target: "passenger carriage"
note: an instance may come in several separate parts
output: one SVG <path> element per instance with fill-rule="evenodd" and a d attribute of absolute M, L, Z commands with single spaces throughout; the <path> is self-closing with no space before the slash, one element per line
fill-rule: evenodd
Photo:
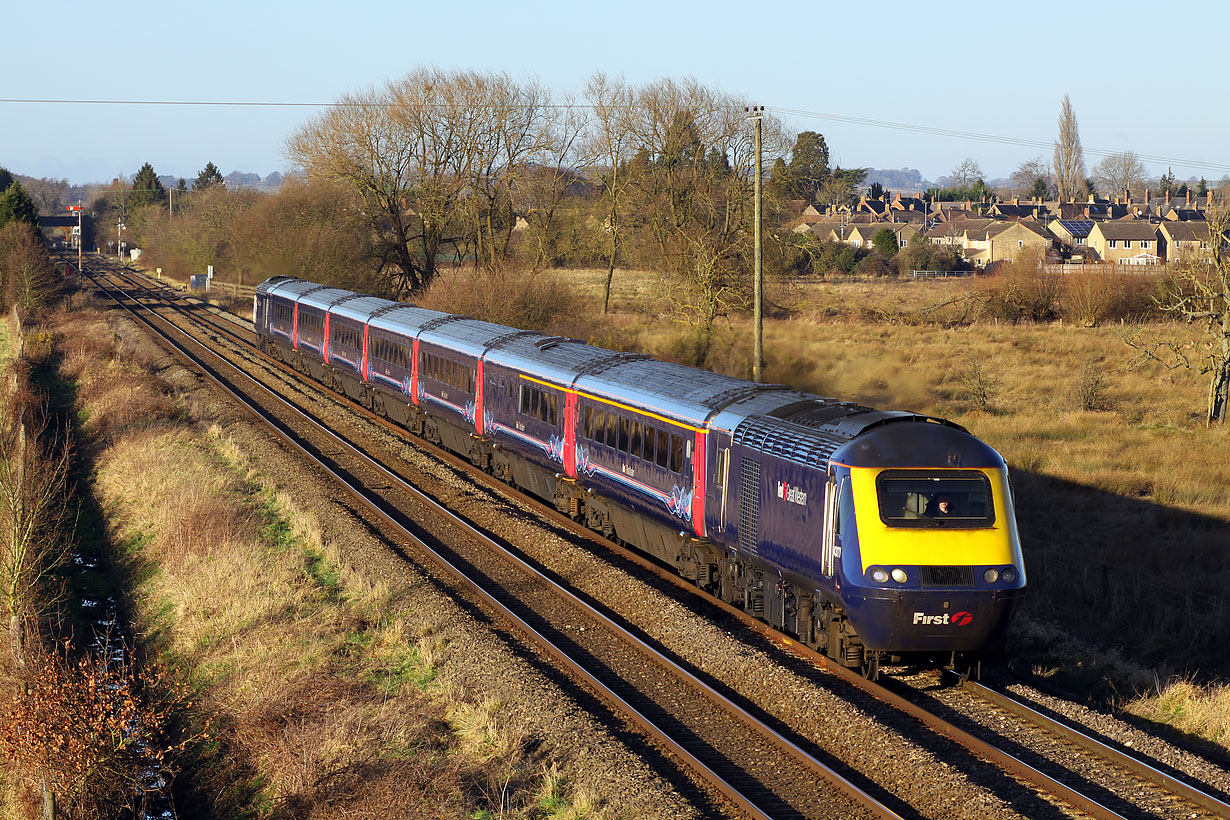
<path fill-rule="evenodd" d="M 675 567 L 685 577 L 846 663 L 874 672 L 880 657 L 912 653 L 979 652 L 999 643 L 1026 584 L 1006 466 L 1000 455 L 956 424 L 914 413 L 888 412 L 592 346 L 277 276 L 258 287 L 253 319 L 264 350 L 502 478 L 554 503 L 558 509 Z"/>

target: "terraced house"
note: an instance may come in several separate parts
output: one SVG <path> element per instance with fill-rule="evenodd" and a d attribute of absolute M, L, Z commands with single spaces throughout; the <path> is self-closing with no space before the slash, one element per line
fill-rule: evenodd
<path fill-rule="evenodd" d="M 1157 225 L 1143 220 L 1115 220 L 1117 221 L 1095 222 L 1089 233 L 1088 244 L 1091 260 L 1126 265 L 1150 265 L 1159 264 L 1161 260 L 1158 251 L 1159 230 Z"/>

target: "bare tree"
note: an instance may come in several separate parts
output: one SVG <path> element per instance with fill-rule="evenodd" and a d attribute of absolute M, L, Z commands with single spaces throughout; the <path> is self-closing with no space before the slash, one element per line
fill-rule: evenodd
<path fill-rule="evenodd" d="M 967 187 L 972 185 L 979 180 L 984 178 L 984 174 L 978 162 L 972 157 L 967 157 L 952 170 L 951 175 L 955 187 Z"/>
<path fill-rule="evenodd" d="M 516 211 L 524 213 L 528 224 L 528 254 L 532 270 L 537 270 L 563 260 L 573 248 L 573 240 L 565 238 L 558 229 L 557 211 L 569 192 L 584 188 L 584 174 L 596 159 L 584 142 L 591 122 L 586 108 L 574 106 L 571 99 L 565 98 L 561 105 L 548 110 L 545 120 L 546 138 L 531 166 L 527 168 L 511 191 Z"/>
<path fill-rule="evenodd" d="M 1133 361 L 1134 367 L 1151 360 L 1171 369 L 1184 367 L 1210 377 L 1206 421 L 1208 425 L 1225 423 L 1230 395 L 1230 249 L 1227 245 L 1227 235 L 1230 230 L 1230 205 L 1223 201 L 1207 211 L 1207 255 L 1199 254 L 1185 262 L 1180 269 L 1171 292 L 1158 303 L 1163 310 L 1201 329 L 1202 342 L 1174 338 L 1146 340 L 1128 337 L 1126 342 L 1140 353 Z"/>
<path fill-rule="evenodd" d="M 9 621 L 10 650 L 16 663 L 24 664 L 26 630 L 51 601 L 45 587 L 55 571 L 66 559 L 68 554 L 66 497 L 71 451 L 66 439 L 55 445 L 46 443 L 43 427 L 31 423 L 30 395 L 22 365 L 8 373 L 10 392 L 4 419 L 0 423 L 0 580 L 3 605 Z"/>
<path fill-rule="evenodd" d="M 1010 176 L 1012 190 L 1015 195 L 1022 196 L 1032 196 L 1039 192 L 1043 198 L 1051 195 L 1052 187 L 1049 181 L 1051 177 L 1051 167 L 1040 157 L 1022 162 Z M 1040 180 L 1042 185 L 1038 186 Z"/>
<path fill-rule="evenodd" d="M 624 195 L 630 179 L 627 166 L 634 153 L 634 141 L 628 121 L 633 107 L 633 90 L 622 80 L 612 80 L 599 71 L 591 77 L 586 87 L 586 96 L 593 108 L 594 121 L 587 148 L 598 162 L 605 166 L 599 175 L 602 186 L 605 209 L 604 231 L 607 239 L 607 275 L 605 284 L 603 305 L 604 313 L 609 312 L 610 295 L 614 271 L 624 240 L 623 213 Z"/>
<path fill-rule="evenodd" d="M 1126 191 L 1141 191 L 1147 186 L 1146 177 L 1148 171 L 1134 152 L 1129 151 L 1109 155 L 1099 162 L 1092 171 L 1092 179 L 1104 194 L 1112 196 L 1118 195 Z"/>
<path fill-rule="evenodd" d="M 634 244 L 637 250 L 660 265 L 672 280 L 671 302 L 680 320 L 696 330 L 693 363 L 702 364 L 708 356 L 715 320 L 741 300 L 751 251 L 752 184 L 750 174 L 754 158 L 752 130 L 746 119 L 745 102 L 689 80 L 661 79 L 638 89 L 630 120 L 638 155 L 630 165 Z M 763 117 L 764 144 L 770 156 L 783 150 L 783 131 L 776 117 Z"/>
<path fill-rule="evenodd" d="M 1059 134 L 1054 144 L 1053 163 L 1053 175 L 1060 200 L 1070 200 L 1084 193 L 1086 172 L 1077 120 L 1068 95 L 1065 93 L 1058 122 Z"/>

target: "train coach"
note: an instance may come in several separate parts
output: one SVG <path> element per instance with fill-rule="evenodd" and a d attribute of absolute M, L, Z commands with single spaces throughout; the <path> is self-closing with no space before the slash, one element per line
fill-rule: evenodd
<path fill-rule="evenodd" d="M 1006 463 L 998 453 L 953 422 L 914 413 L 878 410 L 773 385 L 759 384 L 624 352 L 371 297 L 288 277 L 273 277 L 257 287 L 253 317 L 262 351 L 509 483 L 543 498 L 579 522 L 650 554 L 692 582 L 823 651 L 838 662 L 874 676 L 883 658 L 972 659 L 998 647 L 1026 585 Z"/>

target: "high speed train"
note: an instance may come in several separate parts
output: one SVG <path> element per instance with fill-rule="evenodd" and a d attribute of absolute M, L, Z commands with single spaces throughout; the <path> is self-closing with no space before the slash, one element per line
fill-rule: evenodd
<path fill-rule="evenodd" d="M 882 660 L 974 658 L 999 646 L 1026 584 L 1007 465 L 996 451 L 953 422 L 915 413 L 879 410 L 778 386 L 760 384 L 628 353 L 279 276 L 261 283 L 255 295 L 254 323 L 263 351 L 423 438 L 460 455 L 500 479 L 541 497 L 577 521 L 653 556 L 702 588 L 748 611 L 849 667 L 874 676 Z"/>

